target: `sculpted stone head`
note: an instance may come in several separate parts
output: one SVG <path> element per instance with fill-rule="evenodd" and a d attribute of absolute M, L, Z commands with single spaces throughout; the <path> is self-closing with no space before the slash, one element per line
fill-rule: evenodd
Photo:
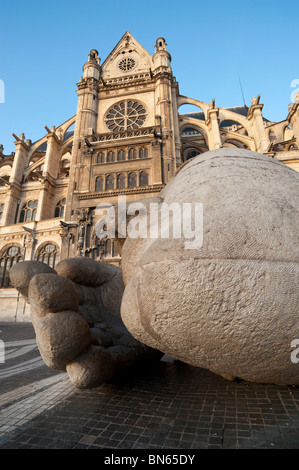
<path fill-rule="evenodd" d="M 137 225 L 134 211 L 126 213 L 126 228 L 117 226 L 116 233 L 122 236 L 117 240 L 122 249 L 122 270 L 84 258 L 64 259 L 54 268 L 58 276 L 31 264 L 21 263 L 11 270 L 11 279 L 14 285 L 28 296 L 40 351 L 49 366 L 67 371 L 74 384 L 79 387 L 98 386 L 116 373 L 148 359 L 158 359 L 165 353 L 186 363 L 210 370 L 229 379 L 240 378 L 249 381 L 299 385 L 299 363 L 294 362 L 294 340 L 299 339 L 299 174 L 276 160 L 248 150 L 227 148 L 207 152 L 184 164 L 158 196 L 141 201 Z M 64 299 L 60 284 L 69 297 Z"/>

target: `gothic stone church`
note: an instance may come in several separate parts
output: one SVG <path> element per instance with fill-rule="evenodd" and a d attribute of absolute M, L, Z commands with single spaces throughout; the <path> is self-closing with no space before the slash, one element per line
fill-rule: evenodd
<path fill-rule="evenodd" d="M 290 104 L 286 120 L 276 123 L 263 118 L 260 96 L 252 98 L 251 106 L 219 108 L 213 99 L 208 103 L 180 95 L 178 83 L 173 75 L 170 55 L 164 38 L 158 38 L 152 56 L 144 47 L 127 31 L 102 64 L 96 50 L 91 50 L 83 69 L 83 75 L 77 85 L 78 104 L 77 113 L 58 126 L 50 129 L 45 126 L 46 134 L 33 143 L 22 134 L 18 137 L 14 135 L 16 149 L 11 155 L 6 155 L 0 145 L 0 283 L 1 319 L 28 320 L 28 306 L 10 286 L 8 272 L 12 265 L 23 260 L 40 260 L 54 267 L 60 259 L 79 255 L 116 264 L 120 264 L 120 256 L 112 240 L 99 241 L 94 232 L 97 219 L 96 208 L 99 203 L 117 204 L 118 195 L 125 195 L 128 202 L 157 195 L 174 174 L 179 166 L 187 160 L 206 151 L 223 147 L 240 147 L 263 153 L 299 171 L 299 102 Z M 185 104 L 194 105 L 195 112 L 180 114 L 180 107 Z"/>

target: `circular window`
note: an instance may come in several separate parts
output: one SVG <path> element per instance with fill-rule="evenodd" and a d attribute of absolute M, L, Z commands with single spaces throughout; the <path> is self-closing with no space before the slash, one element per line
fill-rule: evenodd
<path fill-rule="evenodd" d="M 124 72 L 129 71 L 135 68 L 136 64 L 136 62 L 133 58 L 129 57 L 126 57 L 121 60 L 120 61 L 118 64 L 119 69 Z"/>
<path fill-rule="evenodd" d="M 126 130 L 137 129 L 143 125 L 146 119 L 147 115 L 146 111 L 143 105 L 138 102 L 130 100 L 126 100 L 118 103 L 108 110 L 105 119 L 105 123 L 107 127 L 110 131 L 117 131 Z"/>

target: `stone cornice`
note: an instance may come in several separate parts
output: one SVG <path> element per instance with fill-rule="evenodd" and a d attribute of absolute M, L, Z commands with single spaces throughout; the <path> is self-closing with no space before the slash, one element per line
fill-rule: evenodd
<path fill-rule="evenodd" d="M 91 141 L 91 145 L 100 143 L 113 142 L 119 140 L 138 138 L 146 136 L 153 136 L 155 132 L 155 126 L 150 126 L 152 127 L 147 127 L 141 128 L 134 130 L 127 130 L 116 132 L 111 132 L 103 134 L 96 134 L 92 136 Z"/>
<path fill-rule="evenodd" d="M 155 83 L 150 72 L 145 72 L 136 75 L 132 75 L 120 77 L 116 77 L 106 80 L 102 80 L 99 84 L 99 89 L 102 91 L 110 90 L 130 86 L 136 86 L 140 84 L 144 85 L 146 83 Z"/>
<path fill-rule="evenodd" d="M 79 200 L 92 199 L 98 198 L 115 196 L 122 195 L 128 195 L 141 194 L 155 192 L 160 192 L 164 187 L 164 185 L 155 186 L 150 186 L 135 188 L 129 188 L 121 189 L 109 190 L 98 192 L 90 192 L 82 194 L 81 194 L 74 192 L 78 198 Z"/>

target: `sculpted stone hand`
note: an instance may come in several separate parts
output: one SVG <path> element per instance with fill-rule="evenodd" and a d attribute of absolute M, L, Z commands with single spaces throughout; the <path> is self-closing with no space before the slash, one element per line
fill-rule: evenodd
<path fill-rule="evenodd" d="M 117 268 L 82 258 L 63 260 L 56 267 L 57 274 L 41 263 L 23 262 L 11 269 L 11 281 L 23 295 L 28 296 L 32 311 L 32 318 L 42 356 L 50 367 L 66 370 L 75 385 L 83 387 L 96 386 L 107 380 L 116 372 L 143 360 L 158 355 L 160 351 L 189 364 L 208 369 L 229 379 L 237 377 L 249 381 L 299 385 L 299 364 L 291 361 L 293 340 L 299 336 L 299 174 L 275 160 L 257 153 L 239 149 L 226 148 L 208 152 L 193 159 L 181 167 L 157 198 L 143 200 L 144 211 L 139 213 L 139 225 L 146 228 L 147 236 L 135 238 L 128 236 L 122 247 L 122 272 Z M 181 210 L 181 216 L 187 206 L 191 207 L 190 228 L 196 225 L 194 203 L 203 204 L 203 218 L 201 243 L 192 243 L 183 235 L 179 238 L 151 237 L 148 210 L 153 201 L 162 221 L 168 209 L 175 203 Z"/>
<path fill-rule="evenodd" d="M 27 300 L 30 304 L 32 322 L 36 333 L 37 343 L 42 357 L 47 366 L 56 370 L 66 370 L 73 384 L 79 388 L 92 388 L 100 385 L 113 377 L 142 362 L 161 358 L 162 354 L 144 345 L 132 337 L 122 322 L 120 315 L 120 306 L 124 288 L 121 269 L 114 266 L 81 257 L 66 259 L 56 265 L 55 270 L 43 263 L 35 261 L 26 261 L 15 265 L 10 272 L 11 282 Z"/>

